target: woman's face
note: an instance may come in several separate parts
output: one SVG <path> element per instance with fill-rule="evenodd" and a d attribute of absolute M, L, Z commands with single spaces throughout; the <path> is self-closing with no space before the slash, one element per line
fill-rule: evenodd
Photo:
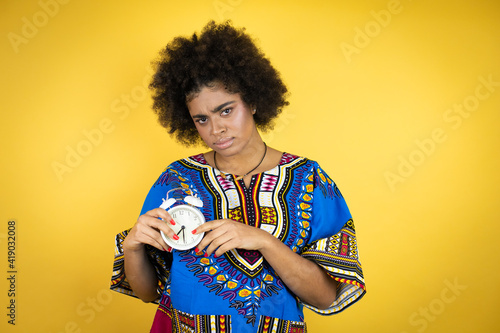
<path fill-rule="evenodd" d="M 218 84 L 212 87 L 203 87 L 201 91 L 192 98 L 187 104 L 189 112 L 202 139 L 208 146 L 219 154 L 229 157 L 245 151 L 245 149 L 252 148 L 260 142 L 260 137 L 256 129 L 253 117 L 253 110 L 245 103 L 241 99 L 240 94 L 236 93 L 229 93 L 222 85 Z"/>

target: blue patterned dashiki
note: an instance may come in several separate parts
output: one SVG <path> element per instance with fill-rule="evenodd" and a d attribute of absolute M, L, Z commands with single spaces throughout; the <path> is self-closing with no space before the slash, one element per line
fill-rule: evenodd
<path fill-rule="evenodd" d="M 148 255 L 155 266 L 159 281 L 158 290 L 161 296 L 157 301 L 159 305 L 151 332 L 306 332 L 303 311 L 303 306 L 323 315 L 338 313 L 360 299 L 365 293 L 365 285 L 361 265 L 359 261 L 353 220 L 343 197 L 336 185 L 314 160 L 284 153 L 279 164 L 271 170 L 252 176 L 251 183 L 247 189 L 242 179 L 238 181 L 210 166 L 201 154 L 177 161 L 167 167 L 152 187 L 143 205 L 141 215 L 150 210 L 159 207 L 168 190 L 180 187 L 195 188 L 204 205 L 200 208 L 207 221 L 219 219 L 231 219 L 267 231 L 301 256 L 315 262 L 327 271 L 330 276 L 339 282 L 336 299 L 327 310 L 321 310 L 303 302 L 290 292 L 259 252 L 237 249 L 229 251 L 220 257 L 197 255 L 194 249 L 169 253 L 147 246 Z M 115 260 L 111 289 L 135 297 L 124 274 L 122 243 L 128 232 L 124 231 L 116 236 Z"/>

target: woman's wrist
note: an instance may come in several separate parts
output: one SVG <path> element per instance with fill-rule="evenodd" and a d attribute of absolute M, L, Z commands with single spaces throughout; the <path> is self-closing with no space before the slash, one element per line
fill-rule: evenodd
<path fill-rule="evenodd" d="M 261 245 L 258 250 L 263 254 L 275 248 L 277 243 L 275 242 L 281 243 L 279 240 L 272 235 L 266 231 L 262 230 L 263 236 L 261 239 Z"/>
<path fill-rule="evenodd" d="M 140 243 L 130 244 L 132 242 L 128 241 L 127 242 L 127 238 L 124 239 L 122 248 L 123 252 L 131 253 L 135 253 L 140 254 L 145 252 L 145 248 L 144 244 Z"/>

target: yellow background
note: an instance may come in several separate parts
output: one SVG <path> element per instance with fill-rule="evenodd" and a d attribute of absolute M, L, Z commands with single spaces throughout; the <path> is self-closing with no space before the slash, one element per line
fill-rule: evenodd
<path fill-rule="evenodd" d="M 500 8 L 498 1 L 434 1 L 428 0 L 327 1 L 201 0 L 177 1 L 63 1 L 56 7 L 53 0 L 3 1 L 1 5 L 1 99 L 0 304 L 1 332 L 147 332 L 151 324 L 156 307 L 108 290 L 112 267 L 114 234 L 133 225 L 150 186 L 168 163 L 204 148 L 182 148 L 156 122 L 145 86 L 150 78 L 150 62 L 172 37 L 197 32 L 210 20 L 232 19 L 236 26 L 245 26 L 280 71 L 291 92 L 291 104 L 277 122 L 275 132 L 264 136 L 271 147 L 317 159 L 342 190 L 354 217 L 368 293 L 357 305 L 334 317 L 322 317 L 306 311 L 309 332 L 492 332 L 500 330 L 497 316 L 499 292 L 499 202 Z M 7 222 L 13 219 L 17 222 L 16 326 L 7 325 Z M 54 171 L 54 163 L 66 164 L 70 149 L 79 149 L 87 154 L 62 173 Z M 466 103 L 474 110 L 457 119 L 452 107 Z M 94 133 L 94 144 L 90 145 L 85 133 Z M 495 82 L 488 89 L 479 78 Z M 433 131 L 441 132 L 432 145 Z M 95 129 L 107 131 L 100 138 Z"/>

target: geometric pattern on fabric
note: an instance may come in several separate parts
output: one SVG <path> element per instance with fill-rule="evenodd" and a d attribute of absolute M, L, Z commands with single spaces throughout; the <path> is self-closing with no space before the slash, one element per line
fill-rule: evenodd
<path fill-rule="evenodd" d="M 115 253 L 113 267 L 113 272 L 110 289 L 130 296 L 137 297 L 131 288 L 129 283 L 126 279 L 124 265 L 123 242 L 130 230 L 130 228 L 116 235 L 115 240 Z M 159 295 L 161 295 L 166 284 L 166 282 L 169 276 L 169 268 L 171 263 L 172 257 L 170 253 L 158 250 L 152 246 L 146 245 L 146 254 L 150 259 L 154 266 L 158 282 L 157 290 Z M 159 302 L 159 300 L 154 300 L 155 304 Z"/>
<path fill-rule="evenodd" d="M 230 209 L 228 212 L 229 219 L 240 222 L 243 222 L 241 207 L 236 207 L 238 208 Z"/>
<path fill-rule="evenodd" d="M 173 332 L 194 333 L 203 332 L 226 333 L 234 332 L 231 328 L 230 316 L 224 315 L 195 315 L 182 312 L 183 311 L 176 310 L 172 311 Z"/>
<path fill-rule="evenodd" d="M 258 332 L 267 333 L 275 332 L 284 333 L 302 333 L 306 332 L 306 326 L 305 322 L 288 321 L 276 318 L 266 316 L 262 316 L 258 328 Z"/>
<path fill-rule="evenodd" d="M 275 209 L 271 207 L 260 207 L 260 213 L 262 217 L 262 222 L 260 223 L 276 225 L 276 209 Z"/>
<path fill-rule="evenodd" d="M 232 327 L 231 316 L 225 315 L 194 315 L 177 310 L 172 307 L 168 298 L 162 298 L 161 302 L 156 314 L 154 323 L 151 329 L 151 333 L 182 332 L 197 333 L 206 332 L 221 333 L 242 332 L 242 330 L 237 331 Z M 267 316 L 262 316 L 259 321 L 258 325 L 253 332 L 260 333 L 303 333 L 307 332 L 306 323 L 302 321 L 293 321 L 280 319 Z M 165 325 L 171 325 L 167 329 Z M 164 318 L 161 320 L 158 318 Z"/>
<path fill-rule="evenodd" d="M 319 240 L 304 249 L 302 256 L 315 262 L 326 270 L 330 276 L 341 283 L 340 288 L 344 287 L 342 291 L 344 297 L 336 299 L 329 308 L 325 310 L 319 310 L 304 303 L 304 305 L 316 312 L 323 314 L 328 314 L 341 311 L 351 305 L 353 301 L 358 299 L 363 296 L 366 290 L 361 264 L 358 257 L 357 245 L 353 220 L 349 219 L 338 233 L 328 238 Z M 343 284 L 349 284 L 347 289 Z"/>
<path fill-rule="evenodd" d="M 308 234 L 305 229 L 295 226 L 293 230 L 287 230 L 290 224 L 282 222 L 289 220 L 288 212 L 284 207 L 284 201 L 279 197 L 284 195 L 283 190 L 289 186 L 293 179 L 290 175 L 289 165 L 283 163 L 285 160 L 292 164 L 302 165 L 297 157 L 290 159 L 288 154 L 284 154 L 281 162 L 278 167 L 271 171 L 253 176 L 247 188 L 242 181 L 236 181 L 228 174 L 225 179 L 219 175 L 205 180 L 214 190 L 223 189 L 220 193 L 219 214 L 222 218 L 227 218 L 256 227 L 261 227 L 261 224 L 269 226 L 264 229 L 278 238 L 288 236 L 290 240 L 299 241 L 303 244 Z M 230 307 L 235 309 L 246 318 L 249 323 L 255 325 L 257 318 L 256 312 L 260 305 L 262 297 L 270 297 L 277 291 L 283 289 L 281 281 L 278 277 L 273 278 L 267 274 L 262 275 L 264 262 L 262 255 L 257 251 L 234 249 L 226 252 L 221 258 L 201 258 L 196 253 L 184 252 L 180 254 L 187 266 L 201 282 L 217 295 L 228 299 Z M 273 207 L 261 206 L 264 197 L 266 206 L 272 203 Z M 262 191 L 270 193 L 271 197 L 261 195 Z M 276 215 L 277 210 L 281 211 L 281 216 Z M 233 207 L 225 210 L 221 207 Z M 279 183 L 280 175 L 283 180 Z"/>
<path fill-rule="evenodd" d="M 323 267 L 330 276 L 338 281 L 337 298 L 327 310 L 320 310 L 298 299 L 283 283 L 279 277 L 267 263 L 260 252 L 235 249 L 228 251 L 218 258 L 213 255 L 206 257 L 193 249 L 168 253 L 146 245 L 147 254 L 155 269 L 158 280 L 158 289 L 161 300 L 153 326 L 157 328 L 167 321 L 175 332 L 256 332 L 306 332 L 302 309 L 303 305 L 318 313 L 327 315 L 340 312 L 361 298 L 366 292 L 361 265 L 359 261 L 354 224 L 341 193 L 335 184 L 316 162 L 283 152 L 281 161 L 275 168 L 251 177 L 250 187 L 231 175 L 221 176 L 220 171 L 210 166 L 201 154 L 174 162 L 165 169 L 153 186 L 145 201 L 141 214 L 160 205 L 168 190 L 179 187 L 193 189 L 204 204 L 200 209 L 207 221 L 227 218 L 265 231 L 281 241 L 293 251 Z M 128 230 L 116 236 L 115 258 L 111 289 L 135 297 L 125 276 L 122 244 Z M 167 332 L 161 329 L 153 332 Z"/>

